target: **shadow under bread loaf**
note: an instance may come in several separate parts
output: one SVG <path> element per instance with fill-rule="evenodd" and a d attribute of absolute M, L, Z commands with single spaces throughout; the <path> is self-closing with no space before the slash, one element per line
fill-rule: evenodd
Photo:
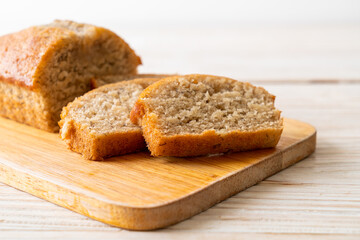
<path fill-rule="evenodd" d="M 273 147 L 278 143 L 283 129 L 283 121 L 278 110 L 274 106 L 275 97 L 262 88 L 246 83 L 223 77 L 206 75 L 185 75 L 165 78 L 148 87 L 141 93 L 132 110 L 130 117 L 132 122 L 142 127 L 144 137 L 152 156 L 195 156 L 236 151 L 242 151 Z"/>
<path fill-rule="evenodd" d="M 59 130 L 58 123 L 62 107 L 91 89 L 91 78 L 112 75 L 137 75 L 137 66 L 142 63 L 140 59 L 124 40 L 107 29 L 86 24 L 81 24 L 70 21 L 56 21 L 46 25 L 31 27 L 22 31 L 0 37 L 0 115 L 53 133 Z"/>
<path fill-rule="evenodd" d="M 159 80 L 155 78 L 148 78 L 146 79 L 138 79 L 111 84 L 108 84 L 99 88 L 95 89 L 76 99 L 63 108 L 61 115 L 60 128 L 60 135 L 71 150 L 82 154 L 84 158 L 91 160 L 102 160 L 107 157 L 139 151 L 147 147 L 143 138 L 141 128 L 130 121 L 129 115 L 132 108 L 139 95 L 146 87 Z"/>

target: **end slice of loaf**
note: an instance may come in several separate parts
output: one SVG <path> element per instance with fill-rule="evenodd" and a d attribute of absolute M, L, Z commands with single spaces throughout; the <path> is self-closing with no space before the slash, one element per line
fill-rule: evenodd
<path fill-rule="evenodd" d="M 139 97 L 131 113 L 131 121 L 142 127 L 144 137 L 153 156 L 193 156 L 258 149 L 274 147 L 278 142 L 283 129 L 283 125 L 279 110 L 274 107 L 275 97 L 262 88 L 246 83 L 223 77 L 204 75 L 187 75 L 164 78 L 145 89 Z"/>
<path fill-rule="evenodd" d="M 81 153 L 84 158 L 92 160 L 102 160 L 107 157 L 143 150 L 146 146 L 140 127 L 131 123 L 129 117 L 130 111 L 141 92 L 149 85 L 160 79 L 148 78 L 146 79 L 138 79 L 111 84 L 95 89 L 76 99 L 65 107 L 61 114 L 61 121 L 59 122 L 60 130 L 60 136 L 66 143 L 71 150 Z"/>

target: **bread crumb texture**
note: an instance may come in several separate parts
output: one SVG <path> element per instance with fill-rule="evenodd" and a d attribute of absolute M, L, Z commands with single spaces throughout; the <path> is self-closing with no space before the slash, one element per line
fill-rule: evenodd
<path fill-rule="evenodd" d="M 84 97 L 77 99 L 74 103 L 69 105 L 68 109 L 70 109 L 67 115 L 79 123 L 84 127 L 88 128 L 91 134 L 102 134 L 114 131 L 121 131 L 125 132 L 129 130 L 139 129 L 139 127 L 131 123 L 129 117 L 130 110 L 143 89 L 139 84 L 120 84 L 119 86 L 112 88 L 106 88 L 99 91 L 93 91 Z"/>
<path fill-rule="evenodd" d="M 261 87 L 256 87 L 250 84 L 223 77 L 204 75 L 187 75 L 166 78 L 148 87 L 140 96 L 136 105 L 133 109 L 132 120 L 142 126 L 149 147 L 153 155 L 173 155 L 177 156 L 198 155 L 228 151 L 248 150 L 255 148 L 271 147 L 276 146 L 283 128 L 279 110 L 275 108 L 274 103 L 275 97 Z M 236 141 L 232 143 L 226 143 L 226 139 L 231 136 L 228 141 Z M 216 139 L 212 142 L 207 140 Z"/>
<path fill-rule="evenodd" d="M 248 83 L 240 82 L 226 78 L 207 76 L 191 75 L 172 79 L 167 79 L 161 87 L 155 88 L 145 97 L 140 100 L 145 101 L 150 113 L 157 116 L 158 120 L 158 125 L 161 132 L 167 135 L 186 133 L 197 134 L 201 133 L 206 130 L 212 129 L 219 133 L 224 133 L 235 130 L 248 131 L 252 131 L 269 128 L 281 128 L 280 111 L 275 109 L 274 104 L 275 97 L 260 87 L 255 87 Z"/>
<path fill-rule="evenodd" d="M 150 79 L 138 79 L 111 84 L 96 89 L 89 92 L 70 103 L 64 108 L 61 115 L 60 128 L 60 136 L 68 145 L 70 149 L 83 154 L 85 158 L 95 160 L 101 160 L 106 157 L 137 151 L 145 148 L 145 144 L 140 127 L 131 123 L 129 116 L 131 109 L 141 92 L 148 86 L 159 79 L 148 78 Z"/>

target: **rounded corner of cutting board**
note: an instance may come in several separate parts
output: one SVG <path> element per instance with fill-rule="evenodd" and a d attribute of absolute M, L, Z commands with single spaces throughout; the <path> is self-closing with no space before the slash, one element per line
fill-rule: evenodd
<path fill-rule="evenodd" d="M 115 204 L 109 207 L 114 211 L 111 215 L 103 216 L 102 214 L 98 215 L 89 215 L 88 212 L 81 213 L 87 216 L 115 227 L 119 227 L 124 229 L 131 230 L 143 231 L 160 229 L 176 223 L 182 220 L 169 221 L 169 216 L 163 214 L 158 212 L 160 207 L 135 207 L 126 207 Z"/>
<path fill-rule="evenodd" d="M 309 123 L 302 121 L 290 118 L 288 118 L 284 117 L 284 126 L 286 127 L 290 127 L 305 128 L 302 130 L 305 130 L 307 135 L 310 137 L 315 134 L 316 134 L 317 130 L 314 126 Z"/>
<path fill-rule="evenodd" d="M 307 142 L 308 148 L 310 144 L 314 146 L 311 147 L 314 151 L 316 146 L 317 130 L 314 126 L 308 123 L 301 121 L 289 118 L 284 118 L 284 128 L 283 133 L 286 131 L 287 134 L 300 139 L 297 144 L 304 142 Z M 283 140 L 281 138 L 285 135 L 283 134 L 279 140 Z"/>
<path fill-rule="evenodd" d="M 96 205 L 93 203 L 88 202 L 89 198 L 84 201 L 90 203 L 90 207 L 85 209 L 82 205 L 80 208 L 72 208 L 66 207 L 69 209 L 87 216 L 94 219 L 113 226 L 129 230 L 136 230 L 141 231 L 154 230 L 164 228 L 196 215 L 196 214 L 209 208 L 215 202 L 211 201 L 201 209 L 198 208 L 199 201 L 201 201 L 201 196 L 195 200 L 198 204 L 190 204 L 191 200 L 190 198 L 180 198 L 168 203 L 154 205 L 152 204 L 140 206 L 130 206 L 119 203 L 109 203 L 106 201 L 97 201 Z M 203 196 L 205 194 L 199 194 Z"/>

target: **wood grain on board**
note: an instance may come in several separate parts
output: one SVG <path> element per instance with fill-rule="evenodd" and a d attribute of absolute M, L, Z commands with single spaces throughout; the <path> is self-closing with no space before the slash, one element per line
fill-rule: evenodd
<path fill-rule="evenodd" d="M 148 152 L 144 152 L 111 158 L 101 162 L 84 160 L 76 153 L 67 150 L 63 142 L 59 139 L 58 135 L 45 132 L 1 118 L 0 123 L 0 167 L 1 173 L 0 180 L 7 184 L 57 204 L 108 224 L 128 229 L 145 230 L 160 228 L 173 224 L 190 217 L 204 210 L 234 194 L 293 164 L 312 153 L 315 148 L 316 132 L 313 127 L 305 123 L 285 118 L 285 128 L 277 148 L 208 157 L 187 158 L 151 157 Z"/>

